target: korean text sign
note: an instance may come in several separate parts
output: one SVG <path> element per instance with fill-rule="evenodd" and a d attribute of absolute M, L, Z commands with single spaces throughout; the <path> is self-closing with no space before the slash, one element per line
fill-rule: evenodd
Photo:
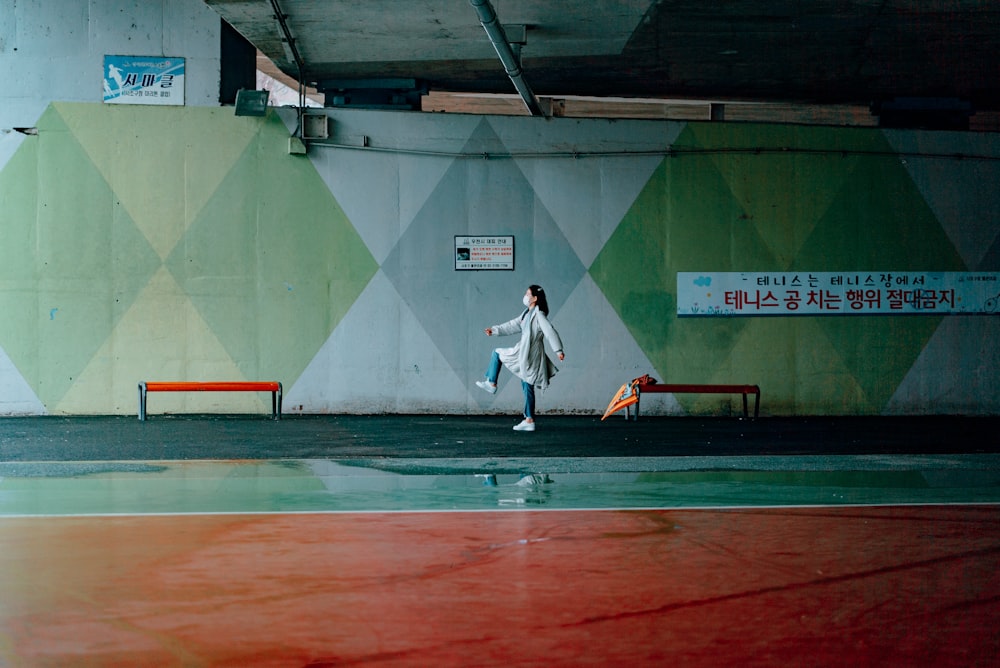
<path fill-rule="evenodd" d="M 455 235 L 455 270 L 514 270 L 514 237 L 494 235 L 463 236 Z"/>
<path fill-rule="evenodd" d="M 105 55 L 104 60 L 103 97 L 105 104 L 184 105 L 184 84 L 185 58 L 180 58 Z"/>
<path fill-rule="evenodd" d="M 844 272 L 677 272 L 678 317 L 716 316 L 885 315 L 1000 314 L 1000 272 L 931 272 L 848 271 Z"/>

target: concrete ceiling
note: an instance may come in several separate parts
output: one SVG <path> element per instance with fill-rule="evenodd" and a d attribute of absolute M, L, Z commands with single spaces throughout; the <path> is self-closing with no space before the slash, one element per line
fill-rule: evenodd
<path fill-rule="evenodd" d="M 990 0 L 540 0 L 492 0 L 500 24 L 526 26 L 526 42 L 521 52 L 522 76 L 535 94 L 550 97 L 580 96 L 733 101 L 819 105 L 867 105 L 902 98 L 924 98 L 929 106 L 967 102 L 975 111 L 1000 111 L 1000 3 Z M 515 94 L 515 89 L 468 0 L 204 0 L 289 76 L 328 90 L 345 86 L 345 80 L 414 79 L 436 92 Z M 294 42 L 288 45 L 276 16 L 276 5 Z"/>

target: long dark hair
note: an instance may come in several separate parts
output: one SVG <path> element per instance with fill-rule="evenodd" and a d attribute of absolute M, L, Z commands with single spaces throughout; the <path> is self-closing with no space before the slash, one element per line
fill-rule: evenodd
<path fill-rule="evenodd" d="M 534 297 L 537 299 L 536 306 L 547 316 L 549 312 L 546 296 L 544 290 L 538 285 L 530 285 L 529 289 Z"/>

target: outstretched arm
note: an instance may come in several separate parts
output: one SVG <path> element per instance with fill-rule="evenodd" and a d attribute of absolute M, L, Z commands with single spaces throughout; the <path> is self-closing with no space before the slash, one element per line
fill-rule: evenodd
<path fill-rule="evenodd" d="M 542 332 L 549 345 L 557 355 L 560 361 L 564 360 L 565 356 L 562 343 L 558 333 L 548 320 L 548 319 L 543 313 L 539 312 L 538 319 Z"/>
<path fill-rule="evenodd" d="M 484 330 L 487 336 L 503 336 L 521 332 L 521 317 L 516 317 L 505 323 L 488 327 Z"/>

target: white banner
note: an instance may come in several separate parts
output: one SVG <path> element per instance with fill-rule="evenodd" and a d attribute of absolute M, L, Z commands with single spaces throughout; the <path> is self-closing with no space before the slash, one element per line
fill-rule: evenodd
<path fill-rule="evenodd" d="M 178 105 L 184 105 L 184 80 L 185 58 L 172 58 L 133 56 L 116 56 L 106 55 L 104 59 L 103 100 L 109 104 Z"/>
<path fill-rule="evenodd" d="M 1000 314 L 1000 273 L 990 272 L 677 272 L 677 316 L 682 317 L 717 316 L 881 315 Z"/>

